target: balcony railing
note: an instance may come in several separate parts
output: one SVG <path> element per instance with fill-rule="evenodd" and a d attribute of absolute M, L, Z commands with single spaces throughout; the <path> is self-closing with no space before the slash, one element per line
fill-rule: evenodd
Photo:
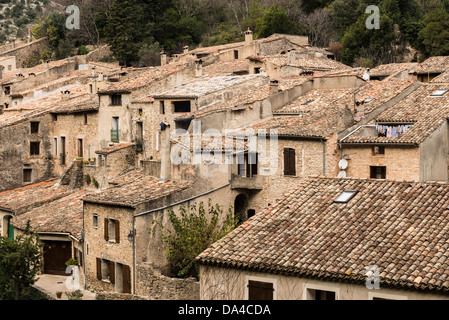
<path fill-rule="evenodd" d="M 111 141 L 114 142 L 118 142 L 119 140 L 119 130 L 111 130 Z"/>

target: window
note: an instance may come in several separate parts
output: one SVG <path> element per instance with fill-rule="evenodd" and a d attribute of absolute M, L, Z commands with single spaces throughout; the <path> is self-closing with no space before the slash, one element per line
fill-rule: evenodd
<path fill-rule="evenodd" d="M 191 112 L 191 101 L 189 100 L 187 101 L 177 101 L 173 102 L 174 108 L 174 112 L 177 113 L 187 112 Z"/>
<path fill-rule="evenodd" d="M 358 192 L 359 191 L 353 190 L 344 190 L 334 201 L 334 203 L 348 203 Z"/>
<path fill-rule="evenodd" d="M 32 156 L 39 155 L 40 153 L 40 142 L 30 142 L 30 155 Z"/>
<path fill-rule="evenodd" d="M 120 241 L 120 226 L 119 221 L 111 218 L 105 218 L 104 221 L 104 237 L 106 241 L 119 243 Z"/>
<path fill-rule="evenodd" d="M 56 157 L 58 153 L 58 140 L 56 136 L 54 139 L 53 137 L 53 153 Z"/>
<path fill-rule="evenodd" d="M 239 58 L 239 54 L 238 50 L 234 50 L 234 59 L 238 60 Z"/>
<path fill-rule="evenodd" d="M 336 292 L 332 291 L 321 290 L 315 289 L 307 289 L 307 300 L 336 300 Z"/>
<path fill-rule="evenodd" d="M 94 228 L 98 228 L 98 221 L 99 219 L 97 214 L 94 214 L 93 217 L 93 226 Z"/>
<path fill-rule="evenodd" d="M 248 289 L 248 300 L 273 300 L 274 298 L 274 290 L 273 283 L 269 282 L 265 282 L 249 280 L 247 285 Z"/>
<path fill-rule="evenodd" d="M 84 113 L 84 125 L 87 125 L 88 123 L 88 114 L 86 113 Z"/>
<path fill-rule="evenodd" d="M 440 89 L 436 90 L 429 96 L 434 97 L 440 97 L 444 95 L 448 90 L 449 92 L 449 90 L 445 89 Z"/>
<path fill-rule="evenodd" d="M 284 148 L 284 175 L 296 176 L 296 158 L 295 149 L 289 148 Z"/>
<path fill-rule="evenodd" d="M 23 169 L 23 182 L 26 183 L 31 183 L 32 181 L 32 169 Z"/>
<path fill-rule="evenodd" d="M 114 142 L 119 141 L 119 117 L 113 117 L 112 120 L 111 140 L 112 141 Z"/>
<path fill-rule="evenodd" d="M 245 154 L 240 154 L 237 156 L 238 170 L 238 175 L 242 176 L 251 177 L 252 177 L 258 174 L 258 158 L 257 153 L 247 153 Z"/>
<path fill-rule="evenodd" d="M 384 166 L 370 166 L 370 178 L 375 179 L 386 179 L 386 167 Z"/>
<path fill-rule="evenodd" d="M 143 115 L 143 109 L 138 109 L 138 115 L 141 116 Z"/>
<path fill-rule="evenodd" d="M 164 101 L 160 101 L 160 114 L 165 114 L 165 105 Z"/>
<path fill-rule="evenodd" d="M 52 119 L 55 123 L 58 119 L 58 115 L 56 114 L 52 114 Z"/>
<path fill-rule="evenodd" d="M 83 158 L 84 157 L 83 152 L 83 139 L 77 139 L 77 155 L 79 158 Z"/>
<path fill-rule="evenodd" d="M 110 96 L 111 98 L 111 105 L 115 106 L 119 106 L 122 105 L 122 95 L 118 94 L 114 94 Z"/>
<path fill-rule="evenodd" d="M 259 67 L 255 68 L 254 69 L 254 74 L 260 74 L 261 68 Z"/>
<path fill-rule="evenodd" d="M 39 122 L 31 122 L 30 125 L 30 131 L 32 134 L 36 134 L 39 133 Z"/>
<path fill-rule="evenodd" d="M 385 147 L 383 146 L 374 146 L 372 149 L 372 155 L 385 154 Z"/>

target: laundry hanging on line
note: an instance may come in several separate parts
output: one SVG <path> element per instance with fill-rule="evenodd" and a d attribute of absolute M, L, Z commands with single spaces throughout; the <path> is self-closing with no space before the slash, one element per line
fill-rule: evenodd
<path fill-rule="evenodd" d="M 377 133 L 378 131 L 378 136 L 383 137 L 398 137 L 408 130 L 412 125 L 410 124 L 406 124 L 402 125 L 376 125 Z"/>

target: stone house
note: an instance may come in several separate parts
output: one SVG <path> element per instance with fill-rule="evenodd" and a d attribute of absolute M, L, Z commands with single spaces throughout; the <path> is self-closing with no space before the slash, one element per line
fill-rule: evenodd
<path fill-rule="evenodd" d="M 349 133 L 345 132 L 339 137 L 344 175 L 355 178 L 366 178 L 396 180 L 431 181 L 448 181 L 448 135 L 447 84 L 424 84 L 392 107 L 382 112 L 366 124 L 357 126 Z"/>
<path fill-rule="evenodd" d="M 250 171 L 248 167 L 248 159 L 244 159 L 247 167 L 235 165 L 232 169 L 232 188 L 239 191 L 245 207 L 253 213 L 261 210 L 278 199 L 293 186 L 303 179 L 311 175 L 318 175 L 330 177 L 336 177 L 339 173 L 338 163 L 341 157 L 338 141 L 339 133 L 348 131 L 358 123 L 364 123 L 383 110 L 390 107 L 400 100 L 414 89 L 411 81 L 403 80 L 391 80 L 384 83 L 377 81 L 363 83 L 355 88 L 323 89 L 310 90 L 283 106 L 272 111 L 272 116 L 242 129 L 238 129 L 231 133 L 233 137 L 247 141 L 254 140 L 254 149 L 257 154 L 256 162 Z M 375 101 L 367 103 L 359 103 L 373 98 L 369 97 L 375 97 Z"/>
<path fill-rule="evenodd" d="M 167 211 L 171 207 L 176 213 L 182 205 L 189 211 L 192 204 L 207 203 L 211 198 L 225 209 L 230 205 L 226 196 L 229 191 L 229 184 L 216 188 L 209 189 L 205 186 L 196 186 L 189 182 L 169 180 L 164 180 L 144 174 L 143 170 L 136 170 L 110 181 L 110 187 L 100 192 L 91 194 L 84 197 L 85 260 L 87 284 L 92 287 L 106 291 L 151 296 L 149 285 L 151 279 L 141 279 L 142 274 L 153 274 L 171 275 L 170 265 L 164 253 L 165 247 L 161 237 L 161 225 L 165 228 L 170 226 Z"/>
<path fill-rule="evenodd" d="M 161 160 L 161 147 L 160 149 L 161 138 L 160 123 L 165 122 L 169 123 L 171 128 L 192 131 L 191 122 L 195 113 L 206 108 L 212 104 L 220 101 L 224 102 L 242 93 L 251 91 L 260 85 L 265 83 L 266 79 L 260 75 L 235 75 L 213 76 L 203 75 L 170 89 L 166 89 L 148 96 L 137 99 L 132 103 L 133 119 L 133 140 L 144 142 L 141 147 L 143 152 L 140 156 L 140 160 Z M 221 130 L 221 126 L 213 129 Z"/>
<path fill-rule="evenodd" d="M 183 65 L 176 64 L 167 66 L 146 68 L 145 71 L 141 72 L 137 75 L 126 78 L 116 83 L 112 83 L 107 87 L 98 91 L 100 107 L 98 114 L 98 122 L 106 125 L 99 126 L 98 133 L 99 148 L 107 148 L 111 143 L 126 142 L 133 142 L 132 118 L 133 116 L 131 106 L 133 100 L 176 85 L 182 83 L 188 77 L 189 72 Z"/>
<path fill-rule="evenodd" d="M 46 274 L 69 275 L 65 272 L 67 267 L 66 262 L 71 259 L 76 259 L 79 267 L 80 284 L 84 284 L 83 277 L 83 258 L 82 235 L 83 207 L 82 197 L 86 195 L 89 191 L 83 190 L 72 190 L 64 196 L 27 211 L 20 215 L 12 217 L 11 224 L 14 228 L 15 235 L 22 233 L 29 220 L 31 230 L 37 232 L 43 245 L 42 273 Z"/>
<path fill-rule="evenodd" d="M 448 187 L 447 183 L 423 183 L 340 178 L 315 178 L 311 177 L 300 183 L 279 201 L 260 212 L 200 254 L 197 259 L 200 269 L 200 294 L 202 300 L 375 300 L 382 299 L 395 300 L 448 299 L 447 258 L 446 252 L 448 243 L 447 223 Z"/>
<path fill-rule="evenodd" d="M 45 181 L 6 191 L 0 192 L 0 235 L 5 236 L 14 237 L 14 229 L 10 220 L 35 208 L 61 198 L 69 194 L 70 192 L 68 185 L 57 185 L 57 179 L 51 179 Z"/>
<path fill-rule="evenodd" d="M 250 74 L 262 73 L 274 79 L 308 75 L 315 75 L 324 72 L 336 70 L 350 70 L 351 68 L 339 62 L 313 52 L 305 51 L 299 51 L 293 49 L 276 54 L 263 56 L 259 55 L 247 57 L 250 61 L 249 70 Z"/>
<path fill-rule="evenodd" d="M 431 82 L 434 78 L 438 76 L 448 70 L 449 64 L 449 56 L 435 56 L 434 57 L 430 57 L 421 63 L 416 68 L 412 73 L 413 77 L 419 81 L 425 83 Z"/>

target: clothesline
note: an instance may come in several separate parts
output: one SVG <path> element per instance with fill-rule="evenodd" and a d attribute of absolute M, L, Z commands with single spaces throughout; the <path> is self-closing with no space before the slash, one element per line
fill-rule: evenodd
<path fill-rule="evenodd" d="M 380 137 L 398 137 L 406 131 L 413 125 L 410 124 L 406 124 L 408 125 L 376 125 L 377 132 Z"/>

